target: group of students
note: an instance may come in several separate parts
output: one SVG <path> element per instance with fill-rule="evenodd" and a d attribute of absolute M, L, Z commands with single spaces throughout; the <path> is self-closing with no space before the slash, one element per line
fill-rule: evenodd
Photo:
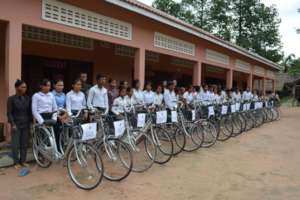
<path fill-rule="evenodd" d="M 75 115 L 81 110 L 88 108 L 100 109 L 105 114 L 110 113 L 116 115 L 121 115 L 124 111 L 124 107 L 136 105 L 159 106 L 163 105 L 168 109 L 173 109 L 177 107 L 178 100 L 182 101 L 189 104 L 195 101 L 210 103 L 212 102 L 221 103 L 231 99 L 238 101 L 241 100 L 257 100 L 259 97 L 256 91 L 252 92 L 248 89 L 242 93 L 240 90 L 225 90 L 215 85 L 210 86 L 206 85 L 202 87 L 198 86 L 191 86 L 187 88 L 181 87 L 177 87 L 177 80 L 169 81 L 165 81 L 153 90 L 151 82 L 147 82 L 143 91 L 139 80 L 134 80 L 131 88 L 127 81 L 121 81 L 118 85 L 116 80 L 109 79 L 107 87 L 107 77 L 103 75 L 96 75 L 97 84 L 93 86 L 87 85 L 87 73 L 81 73 L 79 78 L 72 82 L 72 90 L 65 94 L 64 91 L 64 80 L 57 80 L 53 82 L 53 89 L 51 92 L 51 82 L 47 79 L 42 80 L 40 84 L 40 91 L 34 94 L 32 98 L 26 95 L 27 87 L 26 83 L 20 79 L 15 82 L 16 94 L 8 98 L 7 109 L 8 120 L 11 125 L 12 133 L 12 142 L 13 158 L 17 169 L 21 165 L 25 165 L 27 144 L 29 135 L 30 125 L 33 118 L 38 124 L 43 124 L 45 120 L 52 118 L 52 114 L 60 108 L 64 108 L 70 115 Z"/>

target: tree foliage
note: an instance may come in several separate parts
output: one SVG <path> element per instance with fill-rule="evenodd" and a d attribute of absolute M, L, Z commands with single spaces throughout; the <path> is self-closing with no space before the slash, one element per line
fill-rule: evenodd
<path fill-rule="evenodd" d="M 281 21 L 276 7 L 263 5 L 260 0 L 181 0 L 180 2 L 172 0 L 154 0 L 153 7 L 157 8 L 206 31 L 210 32 L 223 39 L 234 43 L 275 62 L 279 62 L 283 57 L 281 41 L 279 30 L 279 26 Z"/>

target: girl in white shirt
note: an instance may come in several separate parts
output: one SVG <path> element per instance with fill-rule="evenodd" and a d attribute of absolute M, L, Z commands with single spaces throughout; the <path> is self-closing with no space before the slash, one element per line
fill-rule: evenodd
<path fill-rule="evenodd" d="M 150 82 L 148 82 L 145 87 L 145 91 L 143 92 L 144 100 L 145 105 L 149 105 L 148 106 L 153 104 L 154 103 L 154 99 L 155 95 L 153 91 L 152 90 L 152 86 Z"/>
<path fill-rule="evenodd" d="M 163 102 L 162 86 L 160 84 L 159 87 L 158 85 L 155 93 L 154 96 L 154 103 L 152 103 L 156 106 L 162 106 Z"/>
<path fill-rule="evenodd" d="M 139 104 L 143 105 L 144 103 L 144 96 L 143 92 L 140 88 L 140 81 L 138 80 L 134 80 L 133 83 L 133 88 L 134 86 L 133 93 L 133 97 L 137 103 L 138 104 Z"/>
<path fill-rule="evenodd" d="M 66 108 L 70 116 L 71 115 L 76 115 L 78 112 L 79 111 L 86 108 L 86 100 L 85 96 L 83 92 L 81 92 L 82 84 L 82 82 L 78 79 L 74 81 L 72 86 L 73 88 L 66 96 Z"/>
<path fill-rule="evenodd" d="M 114 99 L 113 104 L 111 110 L 115 115 L 120 115 L 124 113 L 124 110 L 128 104 L 126 93 L 126 89 L 127 90 L 124 86 L 120 86 L 119 91 L 119 95 L 118 97 Z"/>

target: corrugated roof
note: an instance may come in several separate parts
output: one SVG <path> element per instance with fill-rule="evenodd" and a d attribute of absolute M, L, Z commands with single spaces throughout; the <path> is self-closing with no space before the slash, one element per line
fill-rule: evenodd
<path fill-rule="evenodd" d="M 135 0 L 114 0 L 115 2 L 118 1 L 125 2 L 132 5 L 145 10 L 159 16 L 172 21 L 183 26 L 199 33 L 203 35 L 212 39 L 212 42 L 220 42 L 226 45 L 225 48 L 226 48 L 230 47 L 235 49 L 241 53 L 241 52 L 245 54 L 252 59 L 258 60 L 258 61 L 280 70 L 280 66 L 278 64 L 271 61 L 255 53 L 251 52 L 246 49 L 239 46 L 230 42 L 224 40 L 200 28 L 196 27 L 181 20 L 164 12 L 152 7 L 145 4 L 139 1 Z"/>

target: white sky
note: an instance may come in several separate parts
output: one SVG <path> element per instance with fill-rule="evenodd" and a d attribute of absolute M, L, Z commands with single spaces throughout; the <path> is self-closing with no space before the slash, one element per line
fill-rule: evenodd
<path fill-rule="evenodd" d="M 280 28 L 280 32 L 282 37 L 283 49 L 286 55 L 293 53 L 298 57 L 300 57 L 300 34 L 296 34 L 296 27 L 300 28 L 300 13 L 297 12 L 297 8 L 300 8 L 300 0 L 260 0 L 267 5 L 271 5 L 273 4 L 278 8 L 279 12 L 282 22 Z M 153 1 L 153 0 L 138 0 L 149 5 L 151 5 Z"/>

